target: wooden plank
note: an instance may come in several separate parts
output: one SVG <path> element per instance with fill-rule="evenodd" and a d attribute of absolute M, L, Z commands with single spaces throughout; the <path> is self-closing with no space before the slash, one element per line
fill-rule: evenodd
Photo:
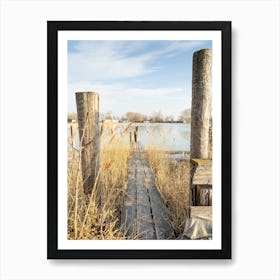
<path fill-rule="evenodd" d="M 132 237 L 136 235 L 135 225 L 136 217 L 136 205 L 129 205 L 127 204 L 123 206 L 122 210 L 121 219 L 121 223 L 123 227 L 124 233 L 128 238 L 134 238 Z"/>
<path fill-rule="evenodd" d="M 148 193 L 146 189 L 140 188 L 138 186 L 137 191 L 137 234 L 139 239 L 156 239 L 154 226 L 152 217 L 151 213 L 151 209 L 149 200 Z"/>
<path fill-rule="evenodd" d="M 138 155 L 139 157 L 137 161 L 136 185 L 137 189 L 137 233 L 139 239 L 156 239 L 153 219 L 152 217 L 150 201 L 148 191 L 145 185 L 145 171 L 144 166 L 142 162 L 143 158 L 142 154 L 138 148 Z"/>
<path fill-rule="evenodd" d="M 190 217 L 193 218 L 195 217 L 198 218 L 212 217 L 212 206 L 191 206 L 190 209 Z"/>
<path fill-rule="evenodd" d="M 122 209 L 121 218 L 121 223 L 123 227 L 125 233 L 127 237 L 134 238 L 132 237 L 136 235 L 136 227 L 137 209 L 136 211 L 137 203 L 137 195 L 135 182 L 136 178 L 136 155 L 137 154 L 133 153 L 129 163 L 128 180 L 126 192 L 124 199 L 124 204 Z"/>
<path fill-rule="evenodd" d="M 160 194 L 155 185 L 153 184 L 154 185 L 150 185 L 149 190 L 150 199 L 151 203 L 152 214 L 155 226 L 155 230 L 157 239 L 161 240 L 162 239 L 175 239 L 175 236 L 174 231 L 170 223 L 168 213 L 166 208 L 163 202 Z"/>
<path fill-rule="evenodd" d="M 198 206 L 211 206 L 212 204 L 212 185 L 196 185 L 195 188 L 196 197 L 195 198 L 197 207 Z"/>
<path fill-rule="evenodd" d="M 191 165 L 191 184 L 194 185 L 212 185 L 212 160 L 195 159 L 191 159 L 190 161 Z"/>
<path fill-rule="evenodd" d="M 150 199 L 152 214 L 153 219 L 155 228 L 156 235 L 156 239 L 162 240 L 163 239 L 175 239 L 174 231 L 170 223 L 167 209 L 164 204 L 160 193 L 157 188 L 154 175 L 151 169 L 146 154 L 143 159 L 143 162 L 145 170 L 145 185 L 148 190 Z"/>

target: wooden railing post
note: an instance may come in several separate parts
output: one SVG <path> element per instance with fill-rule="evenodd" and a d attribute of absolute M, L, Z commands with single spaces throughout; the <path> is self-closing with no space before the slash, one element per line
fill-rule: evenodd
<path fill-rule="evenodd" d="M 83 183 L 84 192 L 86 195 L 91 194 L 98 172 L 100 165 L 100 138 L 99 115 L 99 94 L 94 92 L 76 92 L 76 100 L 78 120 L 79 132 L 80 145 L 81 153 L 81 160 Z"/>
<path fill-rule="evenodd" d="M 202 49 L 202 50 L 195 52 L 193 56 L 193 65 L 192 88 L 192 98 L 191 121 L 191 141 L 190 156 L 191 158 L 208 159 L 209 135 L 210 114 L 211 106 L 211 50 L 207 49 Z"/>
<path fill-rule="evenodd" d="M 190 163 L 190 205 L 212 205 L 212 162 L 209 158 L 212 151 L 212 137 L 208 137 L 212 131 L 209 131 L 210 126 L 211 108 L 211 50 L 207 49 L 203 49 L 193 53 L 193 65 L 192 88 L 191 128 Z"/>

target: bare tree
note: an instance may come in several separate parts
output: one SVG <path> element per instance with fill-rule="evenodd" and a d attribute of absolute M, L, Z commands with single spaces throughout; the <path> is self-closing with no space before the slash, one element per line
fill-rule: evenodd
<path fill-rule="evenodd" d="M 191 109 L 189 108 L 184 110 L 183 110 L 179 116 L 179 121 L 181 121 L 185 123 L 190 123 L 191 121 Z"/>
<path fill-rule="evenodd" d="M 168 115 L 170 116 L 166 116 L 164 121 L 167 122 L 174 122 L 174 116 L 172 115 Z"/>
<path fill-rule="evenodd" d="M 125 116 L 126 119 L 131 122 L 142 122 L 146 120 L 147 120 L 147 116 L 146 116 L 143 114 L 136 112 L 127 112 Z"/>
<path fill-rule="evenodd" d="M 164 118 L 161 112 L 159 111 L 157 112 L 155 112 L 153 113 L 151 121 L 155 123 L 156 122 L 163 122 Z"/>
<path fill-rule="evenodd" d="M 112 111 L 107 111 L 109 112 L 106 112 L 104 116 L 104 120 L 112 120 L 113 119 L 113 115 Z"/>

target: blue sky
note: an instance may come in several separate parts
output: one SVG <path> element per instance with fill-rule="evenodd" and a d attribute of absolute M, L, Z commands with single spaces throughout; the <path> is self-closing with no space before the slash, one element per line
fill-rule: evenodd
<path fill-rule="evenodd" d="M 176 119 L 181 111 L 191 106 L 191 99 L 192 57 L 194 51 L 206 48 L 212 49 L 212 45 L 211 41 L 154 41 L 151 40 L 143 41 L 76 41 L 68 41 L 68 112 L 76 112 L 75 97 L 75 92 L 80 91 L 97 91 L 100 95 L 100 107 L 102 114 L 112 110 L 113 115 L 120 116 L 129 111 L 138 112 L 149 115 L 156 111 L 160 111 L 164 115 L 173 115 Z"/>

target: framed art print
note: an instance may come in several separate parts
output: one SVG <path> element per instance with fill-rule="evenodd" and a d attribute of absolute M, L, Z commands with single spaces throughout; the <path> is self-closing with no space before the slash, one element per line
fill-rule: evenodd
<path fill-rule="evenodd" d="M 48 259 L 231 259 L 231 22 L 226 21 L 200 22 L 144 22 L 49 21 L 47 25 L 48 31 L 48 234 Z"/>

